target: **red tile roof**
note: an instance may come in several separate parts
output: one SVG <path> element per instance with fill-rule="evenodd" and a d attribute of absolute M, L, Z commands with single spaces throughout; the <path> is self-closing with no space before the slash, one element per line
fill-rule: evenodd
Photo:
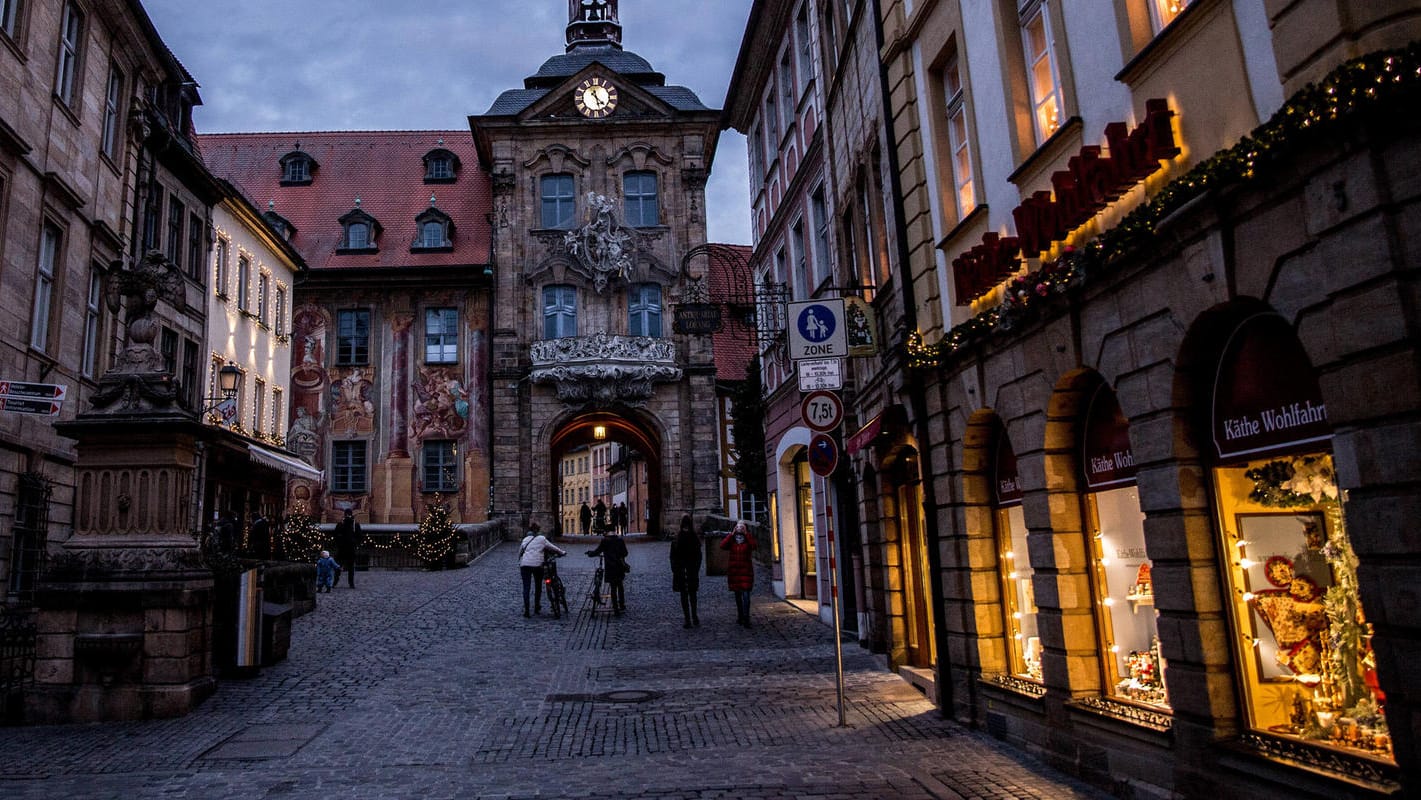
<path fill-rule="evenodd" d="M 202 156 L 211 172 L 234 183 L 261 211 L 273 210 L 297 228 L 292 243 L 313 269 L 364 267 L 408 267 L 482 265 L 490 263 L 491 230 L 488 216 L 492 209 L 490 179 L 481 168 L 468 130 L 460 131 L 398 131 L 208 134 L 197 137 Z M 344 233 L 338 220 L 356 207 L 357 196 L 362 210 L 381 224 L 377 253 L 336 254 Z M 410 251 L 416 235 L 415 218 L 430 207 L 431 194 L 436 198 L 436 207 L 453 220 L 452 252 Z M 423 156 L 438 147 L 454 153 L 461 163 L 456 182 L 426 184 Z M 302 186 L 281 186 L 281 157 L 299 149 L 317 162 L 311 184 Z"/>
<path fill-rule="evenodd" d="M 744 245 L 711 244 L 708 287 L 712 301 L 722 303 L 722 313 L 726 314 L 723 329 L 712 336 L 716 369 L 716 380 L 721 381 L 740 381 L 745 379 L 747 365 L 757 352 L 756 333 L 753 328 L 726 311 L 723 304 L 728 299 L 747 299 L 753 296 L 753 281 L 749 266 L 752 248 Z"/>

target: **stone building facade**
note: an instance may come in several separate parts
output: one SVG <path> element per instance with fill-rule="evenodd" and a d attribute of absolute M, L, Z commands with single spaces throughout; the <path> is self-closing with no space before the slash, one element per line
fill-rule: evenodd
<path fill-rule="evenodd" d="M 682 514 L 720 513 L 714 350 L 709 337 L 675 334 L 671 310 L 706 293 L 707 258 L 687 256 L 705 243 L 705 183 L 716 148 L 718 115 L 684 87 L 672 86 L 641 57 L 622 48 L 617 3 L 592 11 L 570 1 L 567 52 L 548 59 L 523 87 L 503 93 L 486 113 L 469 117 L 479 161 L 492 178 L 495 274 L 490 377 L 494 419 L 492 509 L 496 515 L 535 520 L 551 531 L 558 510 L 558 467 L 565 452 L 590 442 L 598 425 L 613 440 L 647 456 L 650 533 L 655 534 Z"/>
<path fill-rule="evenodd" d="M 1198 1 L 1180 4 L 1114 3 L 1071 16 L 1055 3 L 883 3 L 885 46 L 915 291 L 942 296 L 941 328 L 922 317 L 908 356 L 923 386 L 930 433 L 926 474 L 937 496 L 939 649 L 938 692 L 944 711 L 1130 796 L 1375 797 L 1417 793 L 1416 616 L 1410 600 L 1416 544 L 1407 527 L 1416 499 L 1417 327 L 1411 311 L 1419 130 L 1404 113 L 1418 97 L 1417 16 L 1397 4 L 1299 4 Z"/>

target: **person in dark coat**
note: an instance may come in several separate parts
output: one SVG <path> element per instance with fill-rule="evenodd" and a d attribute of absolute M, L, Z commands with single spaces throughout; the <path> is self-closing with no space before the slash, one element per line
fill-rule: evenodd
<path fill-rule="evenodd" d="M 605 534 L 607 530 L 607 507 L 603 500 L 599 498 L 593 508 L 594 525 L 593 532 L 597 534 Z"/>
<path fill-rule="evenodd" d="M 691 515 L 683 515 L 679 530 L 670 547 L 670 559 L 673 576 L 673 590 L 679 592 L 684 619 L 683 628 L 699 627 L 697 596 L 702 560 L 701 541 L 694 529 Z"/>
<path fill-rule="evenodd" d="M 590 534 L 592 518 L 592 512 L 585 500 L 581 505 L 579 516 L 581 527 L 581 533 L 585 536 Z"/>
<path fill-rule="evenodd" d="M 343 566 L 348 582 L 349 589 L 355 588 L 354 581 L 356 554 L 361 532 L 359 523 L 355 520 L 352 509 L 346 508 L 343 518 L 336 526 L 334 535 L 337 554 L 336 561 Z"/>
<path fill-rule="evenodd" d="M 249 535 L 251 551 L 256 558 L 264 560 L 270 558 L 272 552 L 271 541 L 271 527 L 269 522 L 261 512 L 257 511 L 251 522 Z"/>
<path fill-rule="evenodd" d="M 601 556 L 604 561 L 604 577 L 611 590 L 611 596 L 614 613 L 620 617 L 626 610 L 624 591 L 624 581 L 627 570 L 626 559 L 629 551 L 624 540 L 609 529 L 604 535 L 597 548 L 587 553 L 589 557 Z"/>
<path fill-rule="evenodd" d="M 752 557 L 755 546 L 755 542 L 744 522 L 737 522 L 732 532 L 722 539 L 720 549 L 728 551 L 727 578 L 728 588 L 734 593 L 738 617 L 737 622 L 744 627 L 751 627 L 749 615 L 751 589 L 753 588 L 754 570 Z"/>
<path fill-rule="evenodd" d="M 231 510 L 224 510 L 221 515 L 217 524 L 215 533 L 218 548 L 221 552 L 228 553 L 232 552 L 235 546 L 236 530 L 236 521 L 235 516 Z"/>

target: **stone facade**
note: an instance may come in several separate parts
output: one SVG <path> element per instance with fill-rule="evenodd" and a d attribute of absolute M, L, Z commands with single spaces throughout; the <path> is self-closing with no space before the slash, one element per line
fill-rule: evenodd
<path fill-rule="evenodd" d="M 565 451 L 591 442 L 593 425 L 605 426 L 608 438 L 645 454 L 650 478 L 649 533 L 655 534 L 682 515 L 720 511 L 714 351 L 709 338 L 672 334 L 672 309 L 705 283 L 708 265 L 686 255 L 705 242 L 705 182 L 715 145 L 717 115 L 682 87 L 668 87 L 643 59 L 620 48 L 620 25 L 592 28 L 579 26 L 574 7 L 567 54 L 553 57 L 521 88 L 504 93 L 487 113 L 469 118 L 480 158 L 493 180 L 496 277 L 490 377 L 494 420 L 492 511 L 553 529 L 558 517 L 559 464 Z M 605 115 L 583 104 L 584 90 L 593 84 L 611 88 L 616 102 Z M 651 182 L 637 185 L 637 218 L 627 216 L 633 178 Z M 646 186 L 655 194 L 647 206 Z"/>

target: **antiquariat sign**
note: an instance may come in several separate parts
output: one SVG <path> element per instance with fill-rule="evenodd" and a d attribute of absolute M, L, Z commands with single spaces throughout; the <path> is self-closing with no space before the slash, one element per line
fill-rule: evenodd
<path fill-rule="evenodd" d="M 952 261 L 957 303 L 965 306 L 1019 269 L 1021 257 L 1034 258 L 1049 250 L 1054 242 L 1061 241 L 1115 199 L 1160 169 L 1160 162 L 1175 158 L 1180 152 L 1171 123 L 1174 113 L 1163 98 L 1146 100 L 1144 120 L 1131 131 L 1122 121 L 1107 125 L 1104 134 L 1109 155 L 1103 155 L 1101 146 L 1085 146 L 1067 162 L 1067 169 L 1051 175 L 1052 191 L 1035 192 L 1011 212 L 1018 235 L 1005 238 L 996 233 L 985 234 L 982 242 Z"/>
<path fill-rule="evenodd" d="M 682 303 L 676 307 L 673 329 L 677 334 L 704 335 L 716 333 L 724 327 L 719 305 L 710 303 Z"/>

